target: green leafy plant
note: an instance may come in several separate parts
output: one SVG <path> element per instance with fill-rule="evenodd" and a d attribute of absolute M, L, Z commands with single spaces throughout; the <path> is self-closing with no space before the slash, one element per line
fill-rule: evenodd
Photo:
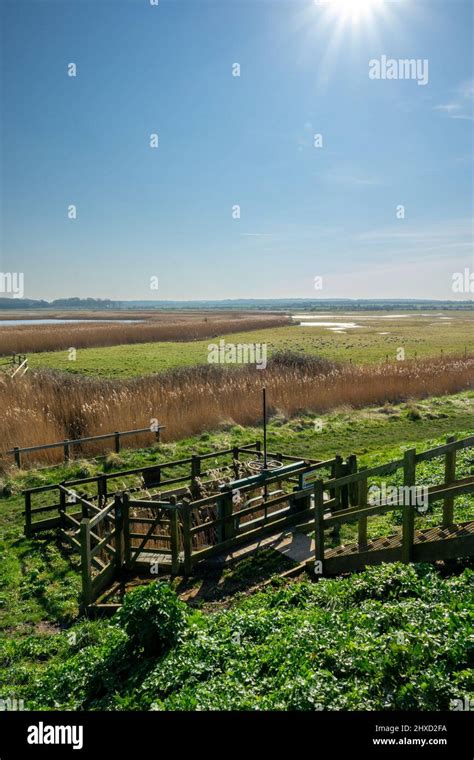
<path fill-rule="evenodd" d="M 57 704 L 64 709 L 175 710 L 448 710 L 452 699 L 473 698 L 474 645 L 471 635 L 473 621 L 474 572 L 467 568 L 457 575 L 443 578 L 432 566 L 394 564 L 371 568 L 355 577 L 291 583 L 238 599 L 231 607 L 211 614 L 189 613 L 165 583 L 153 583 L 130 592 L 112 624 L 98 623 L 73 627 L 67 635 L 77 632 L 77 640 L 67 657 L 61 637 L 37 648 L 31 640 L 25 648 L 40 664 L 49 652 L 54 659 L 38 677 L 28 679 L 16 646 L 9 644 L 2 654 L 29 708 L 46 709 Z"/>
<path fill-rule="evenodd" d="M 125 630 L 134 646 L 142 649 L 146 655 L 157 655 L 166 651 L 178 643 L 186 626 L 186 605 L 178 599 L 176 595 L 167 584 L 158 582 L 136 588 L 126 595 L 123 606 L 116 615 L 115 619 L 118 625 Z"/>

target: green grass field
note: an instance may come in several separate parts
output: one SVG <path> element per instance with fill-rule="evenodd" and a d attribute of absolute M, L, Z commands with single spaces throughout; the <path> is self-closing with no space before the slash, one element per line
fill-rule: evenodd
<path fill-rule="evenodd" d="M 349 315 L 325 315 L 328 322 L 353 322 L 362 326 L 342 332 L 334 332 L 323 326 L 309 327 L 294 326 L 225 335 L 225 343 L 266 343 L 269 357 L 275 351 L 284 350 L 299 351 L 339 361 L 352 361 L 356 363 L 368 363 L 397 358 L 397 349 L 404 348 L 406 358 L 437 356 L 442 352 L 446 354 L 460 354 L 474 351 L 474 313 L 453 311 L 449 312 L 437 312 L 424 316 L 410 312 L 398 317 L 386 312 Z M 219 341 L 221 336 L 202 341 L 149 343 L 85 349 L 78 349 L 75 361 L 70 360 L 68 351 L 29 354 L 30 368 L 49 368 L 73 373 L 106 377 L 128 377 L 155 373 L 176 367 L 206 364 L 208 359 L 208 345 Z M 313 321 L 323 321 L 316 314 Z"/>

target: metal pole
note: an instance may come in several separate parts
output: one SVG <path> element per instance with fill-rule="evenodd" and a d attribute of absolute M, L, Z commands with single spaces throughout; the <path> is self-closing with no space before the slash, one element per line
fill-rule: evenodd
<path fill-rule="evenodd" d="M 265 474 L 267 470 L 267 434 L 266 421 L 267 417 L 266 412 L 266 389 L 267 388 L 263 387 L 263 425 L 264 447 L 264 453 L 263 468 L 262 472 Z M 265 503 L 268 496 L 268 489 L 267 484 L 265 478 L 264 489 L 264 497 Z M 265 512 L 266 515 L 266 509 Z"/>
<path fill-rule="evenodd" d="M 267 468 L 267 441 L 266 418 L 266 389 L 264 386 L 262 390 L 263 392 L 263 426 L 264 448 L 264 456 L 263 469 L 266 470 Z"/>

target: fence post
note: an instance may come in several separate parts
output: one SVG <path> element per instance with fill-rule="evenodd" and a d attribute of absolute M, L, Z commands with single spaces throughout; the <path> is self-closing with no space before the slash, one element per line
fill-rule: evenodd
<path fill-rule="evenodd" d="M 225 530 L 225 524 L 223 518 L 225 517 L 224 512 L 224 505 L 222 495 L 219 495 L 216 500 L 216 509 L 217 519 L 222 520 L 217 526 L 217 542 L 221 544 L 224 540 Z"/>
<path fill-rule="evenodd" d="M 171 573 L 174 577 L 179 574 L 179 525 L 178 521 L 177 498 L 175 494 L 170 497 L 170 502 L 172 506 L 171 510 L 169 511 L 170 517 L 170 537 L 171 559 Z"/>
<path fill-rule="evenodd" d="M 357 500 L 359 509 L 367 507 L 368 479 L 363 474 L 358 483 L 358 496 Z M 358 523 L 358 541 L 359 551 L 362 547 L 367 545 L 367 515 L 359 516 Z M 361 467 L 360 471 L 362 474 L 366 467 Z"/>
<path fill-rule="evenodd" d="M 201 460 L 199 455 L 192 455 L 191 460 L 192 458 L 191 465 L 191 478 L 194 478 L 200 476 L 201 472 Z"/>
<path fill-rule="evenodd" d="M 312 504 L 312 492 L 310 487 L 307 491 L 308 496 L 303 496 L 300 498 L 294 499 L 290 493 L 290 497 L 289 501 L 291 510 L 295 512 L 303 512 L 311 508 Z M 299 490 L 296 486 L 294 490 Z"/>
<path fill-rule="evenodd" d="M 181 509 L 183 533 L 184 564 L 184 574 L 186 577 L 192 574 L 192 536 L 190 532 L 191 526 L 191 509 L 189 504 L 180 504 Z"/>
<path fill-rule="evenodd" d="M 222 520 L 217 527 L 218 542 L 220 543 L 234 537 L 233 512 L 233 507 L 232 492 L 228 491 L 220 495 L 217 499 L 217 517 Z"/>
<path fill-rule="evenodd" d="M 107 499 L 107 479 L 105 475 L 100 475 L 97 480 L 98 500 L 99 506 L 105 506 Z"/>
<path fill-rule="evenodd" d="M 64 490 L 61 487 L 59 490 L 59 502 L 60 500 L 59 509 L 60 527 L 65 529 L 65 519 L 64 515 L 66 510 L 66 495 Z M 61 484 L 64 488 L 64 480 Z"/>
<path fill-rule="evenodd" d="M 335 487 L 331 492 L 331 497 L 335 499 L 335 505 L 333 511 L 334 513 L 341 509 L 347 508 L 348 504 L 348 486 L 343 486 L 341 487 Z M 347 473 L 347 466 L 340 455 L 336 455 L 333 467 L 334 478 L 336 479 L 341 477 Z M 332 531 L 332 536 L 335 541 L 340 541 L 340 524 L 334 524 Z"/>
<path fill-rule="evenodd" d="M 117 570 L 121 569 L 123 562 L 124 549 L 123 546 L 123 502 L 120 494 L 115 494 L 114 499 L 115 531 L 115 548 L 116 552 L 115 557 L 115 562 Z"/>
<path fill-rule="evenodd" d="M 349 485 L 343 485 L 340 489 L 340 500 L 339 509 L 345 509 L 349 508 Z M 347 461 L 341 464 L 341 477 L 351 474 L 351 465 L 349 461 Z"/>
<path fill-rule="evenodd" d="M 70 460 L 70 450 L 69 443 L 68 439 L 64 439 L 64 461 L 67 462 Z"/>
<path fill-rule="evenodd" d="M 239 450 L 238 446 L 234 446 L 232 452 L 232 467 L 234 474 L 235 478 L 238 479 L 239 475 Z"/>
<path fill-rule="evenodd" d="M 31 493 L 27 492 L 24 494 L 25 498 L 25 523 L 24 530 L 26 538 L 30 538 L 32 534 L 32 525 L 31 502 Z"/>
<path fill-rule="evenodd" d="M 21 467 L 21 455 L 20 448 L 15 446 L 13 450 L 14 454 L 15 462 L 16 466 L 20 469 Z"/>
<path fill-rule="evenodd" d="M 320 575 L 324 574 L 324 509 L 323 486 L 323 480 L 317 480 L 314 485 L 314 515 L 315 537 L 315 559 L 314 574 Z M 321 563 L 318 565 L 315 563 Z"/>
<path fill-rule="evenodd" d="M 122 526 L 123 548 L 123 564 L 127 570 L 130 568 L 131 560 L 131 550 L 130 527 L 130 517 L 129 496 L 127 492 L 123 492 L 121 496 L 122 502 Z"/>
<path fill-rule="evenodd" d="M 453 483 L 456 478 L 456 450 L 454 448 L 446 453 L 445 460 L 445 484 L 448 485 Z M 454 496 L 449 496 L 444 499 L 443 506 L 443 520 L 442 524 L 444 528 L 452 526 L 454 518 Z M 453 443 L 457 440 L 455 436 L 450 436 L 446 440 L 447 444 Z"/>
<path fill-rule="evenodd" d="M 284 463 L 283 456 L 281 452 L 277 452 L 276 455 L 276 460 L 280 462 L 281 462 L 282 465 Z M 282 486 L 282 482 L 283 481 L 279 480 L 276 483 L 277 489 L 281 491 Z M 309 506 L 309 499 L 308 501 L 308 508 Z"/>
<path fill-rule="evenodd" d="M 357 506 L 358 502 L 358 482 L 356 481 L 348 485 L 348 500 L 350 506 Z M 354 454 L 349 456 L 347 460 L 347 464 L 348 474 L 354 474 L 358 472 L 357 456 Z"/>
<path fill-rule="evenodd" d="M 414 506 L 411 502 L 411 487 L 416 484 L 416 449 L 410 449 L 405 452 L 404 457 L 404 486 L 410 489 L 407 496 L 405 491 L 405 498 L 403 506 L 402 539 L 402 562 L 407 563 L 411 560 L 414 537 L 414 529 L 415 517 Z"/>
<path fill-rule="evenodd" d="M 337 479 L 342 476 L 344 467 L 342 458 L 340 455 L 336 455 L 334 464 L 332 467 L 332 478 Z M 331 489 L 330 493 L 330 497 L 335 499 L 336 503 L 335 508 L 336 510 L 340 508 L 341 488 L 337 488 Z"/>
<path fill-rule="evenodd" d="M 225 517 L 224 528 L 224 540 L 232 539 L 234 536 L 233 513 L 233 504 L 232 491 L 227 491 L 222 498 L 223 500 L 223 517 Z"/>
<path fill-rule="evenodd" d="M 81 506 L 82 512 L 82 517 L 85 518 L 89 518 L 89 511 L 87 502 L 83 499 L 79 497 L 80 499 Z"/>
<path fill-rule="evenodd" d="M 80 526 L 81 562 L 82 586 L 82 592 L 84 604 L 87 606 L 92 603 L 92 588 L 91 565 L 91 552 L 90 531 L 89 518 L 82 518 Z"/>
<path fill-rule="evenodd" d="M 114 434 L 114 440 L 115 448 L 115 452 L 118 453 L 120 452 L 120 433 L 119 431 L 115 431 Z"/>

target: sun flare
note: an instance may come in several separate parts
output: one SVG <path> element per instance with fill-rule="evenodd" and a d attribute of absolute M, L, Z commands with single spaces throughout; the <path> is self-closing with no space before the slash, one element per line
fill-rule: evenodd
<path fill-rule="evenodd" d="M 316 4 L 323 4 L 326 8 L 329 14 L 337 18 L 342 21 L 348 21 L 356 23 L 364 19 L 370 19 L 374 11 L 382 5 L 383 0 L 321 0 L 316 0 Z"/>

